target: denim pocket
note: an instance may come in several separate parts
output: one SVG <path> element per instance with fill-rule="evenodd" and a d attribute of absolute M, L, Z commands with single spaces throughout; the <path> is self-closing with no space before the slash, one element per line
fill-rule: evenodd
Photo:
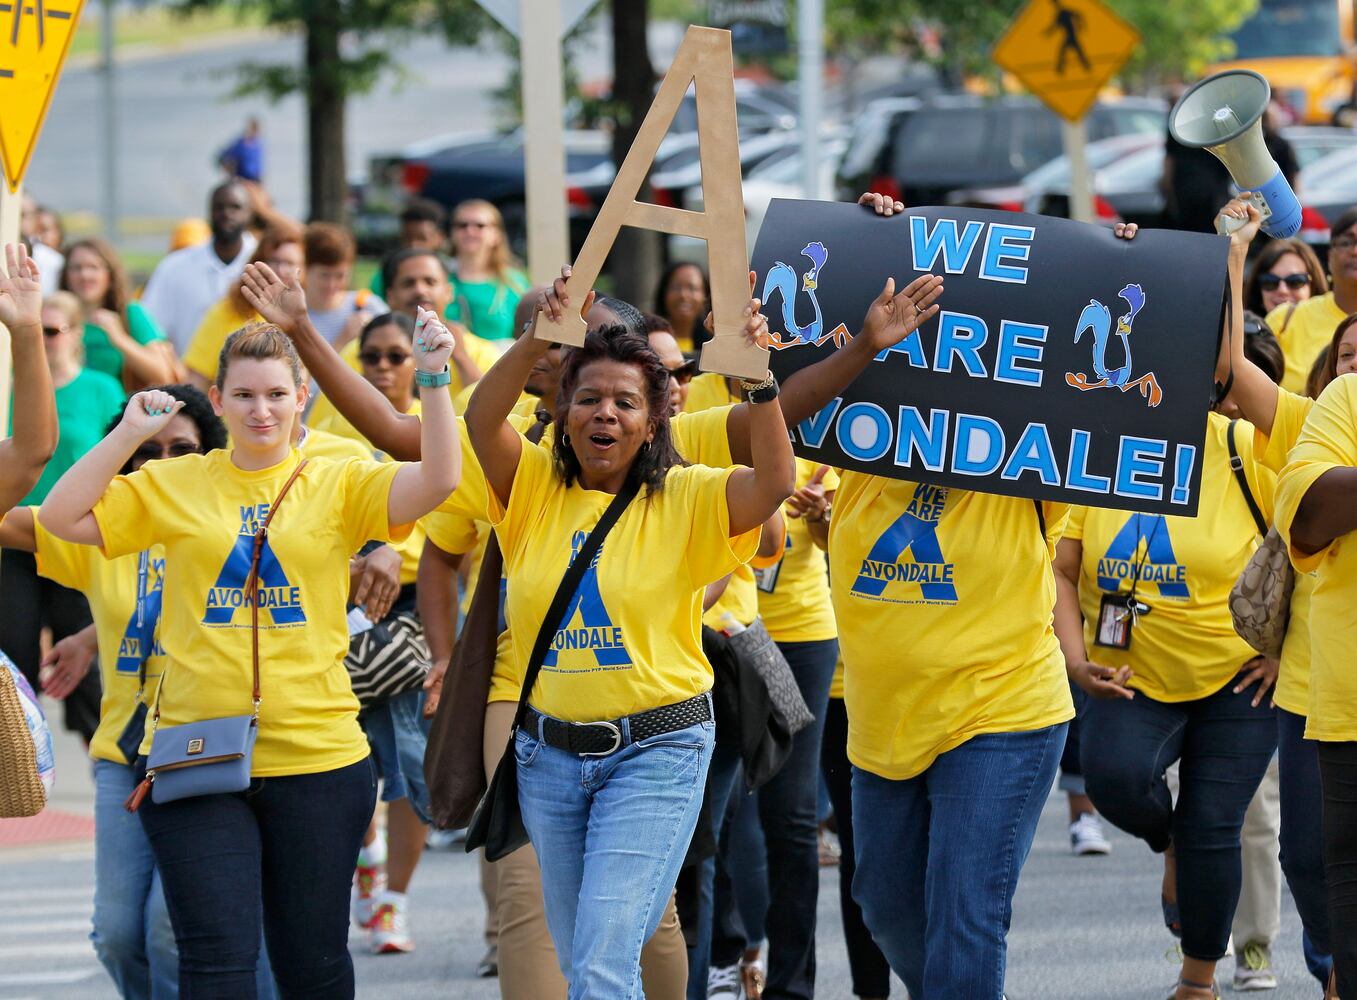
<path fill-rule="evenodd" d="M 646 738 L 633 744 L 636 748 L 645 749 L 665 746 L 696 750 L 701 750 L 714 740 L 714 721 L 704 721 L 683 729 Z"/>
<path fill-rule="evenodd" d="M 513 751 L 517 764 L 527 767 L 532 765 L 541 749 L 542 743 L 526 732 L 520 730 L 515 734 Z"/>

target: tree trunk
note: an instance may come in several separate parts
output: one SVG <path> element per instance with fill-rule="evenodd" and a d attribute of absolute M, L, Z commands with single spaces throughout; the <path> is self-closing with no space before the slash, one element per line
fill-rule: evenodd
<path fill-rule="evenodd" d="M 340 67 L 341 9 L 333 0 L 319 0 L 308 4 L 305 47 L 310 209 L 310 221 L 326 221 L 345 224 L 347 211 L 347 193 L 345 157 L 345 96 Z"/>
<path fill-rule="evenodd" d="M 620 166 L 630 148 L 654 98 L 655 74 L 647 48 L 648 4 L 637 0 L 611 0 L 614 65 L 613 98 L 617 111 L 617 123 L 613 138 L 613 161 Z M 662 235 L 653 231 L 622 227 L 609 256 L 609 272 L 614 279 L 616 296 L 648 311 L 663 262 Z M 648 180 L 638 198 L 644 201 L 653 201 Z"/>

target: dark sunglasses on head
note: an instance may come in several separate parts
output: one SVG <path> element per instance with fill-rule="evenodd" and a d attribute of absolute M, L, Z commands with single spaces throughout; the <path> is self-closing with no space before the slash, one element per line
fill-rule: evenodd
<path fill-rule="evenodd" d="M 1302 272 L 1281 276 L 1270 273 L 1259 274 L 1258 282 L 1260 289 L 1267 291 L 1275 291 L 1284 282 L 1289 289 L 1298 290 L 1309 285 L 1311 281 L 1309 274 Z"/>
<path fill-rule="evenodd" d="M 383 352 L 375 350 L 364 350 L 358 355 L 362 364 L 373 367 L 377 366 L 384 359 L 393 367 L 397 367 L 403 364 L 412 356 L 410 353 L 393 350 Z"/>
<path fill-rule="evenodd" d="M 43 329 L 44 336 L 49 337 L 55 337 L 65 332 L 70 328 L 64 326 L 58 327 L 44 326 Z"/>
<path fill-rule="evenodd" d="M 151 442 L 146 442 L 135 450 L 132 456 L 132 462 L 144 462 L 161 459 L 181 457 L 185 455 L 202 453 L 200 447 L 186 443 L 174 443 L 168 446 L 161 446 Z"/>

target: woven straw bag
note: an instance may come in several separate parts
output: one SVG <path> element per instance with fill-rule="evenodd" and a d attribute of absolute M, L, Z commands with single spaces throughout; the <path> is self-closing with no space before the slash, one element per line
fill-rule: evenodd
<path fill-rule="evenodd" d="M 0 663 L 0 818 L 13 818 L 33 816 L 40 812 L 46 804 L 46 792 L 38 771 L 36 751 L 19 693 L 9 670 Z"/>
<path fill-rule="evenodd" d="M 1275 528 L 1270 529 L 1233 587 L 1229 599 L 1229 606 L 1235 630 L 1256 652 L 1279 659 L 1288 624 L 1290 603 L 1295 581 L 1295 573 L 1290 561 L 1286 543 Z"/>

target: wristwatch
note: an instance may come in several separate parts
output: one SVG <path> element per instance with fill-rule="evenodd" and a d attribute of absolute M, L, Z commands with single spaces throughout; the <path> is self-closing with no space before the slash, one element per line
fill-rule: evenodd
<path fill-rule="evenodd" d="M 418 386 L 428 388 L 440 387 L 449 385 L 451 381 L 450 368 L 445 364 L 442 371 L 432 373 L 417 369 L 415 375 L 415 380 Z"/>
<path fill-rule="evenodd" d="M 770 402 L 779 396 L 779 385 L 773 373 L 769 371 L 763 381 L 753 382 L 741 379 L 741 384 L 746 393 L 746 397 L 749 403 L 757 405 Z"/>

